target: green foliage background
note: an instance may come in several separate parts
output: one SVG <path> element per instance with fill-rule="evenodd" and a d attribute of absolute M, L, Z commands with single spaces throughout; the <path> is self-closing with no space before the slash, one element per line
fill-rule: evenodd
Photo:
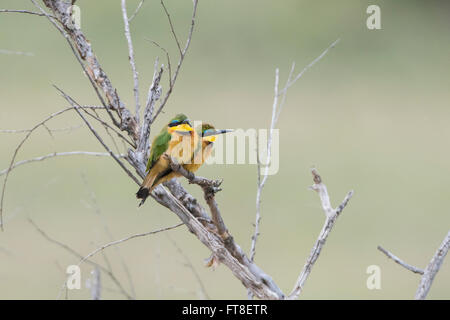
<path fill-rule="evenodd" d="M 416 266 L 425 267 L 450 227 L 448 204 L 450 191 L 449 26 L 450 3 L 446 1 L 334 1 L 201 0 L 199 6 L 197 25 L 191 47 L 171 100 L 155 127 L 154 133 L 176 112 L 185 112 L 193 119 L 209 121 L 223 128 L 265 128 L 269 126 L 275 68 L 279 66 L 283 83 L 293 60 L 299 71 L 337 38 L 342 38 L 340 44 L 290 89 L 286 105 L 280 118 L 280 169 L 278 174 L 270 177 L 263 193 L 261 233 L 255 260 L 286 292 L 290 291 L 319 232 L 324 218 L 317 195 L 306 188 L 311 182 L 309 167 L 318 166 L 336 206 L 348 190 L 355 189 L 355 195 L 339 220 L 305 287 L 303 299 L 409 299 L 413 297 L 420 278 L 386 259 L 376 248 L 379 244 Z M 19 168 L 11 174 L 5 200 L 5 231 L 0 234 L 0 298 L 55 299 L 63 283 L 65 267 L 79 261 L 60 248 L 44 240 L 27 221 L 28 215 L 51 236 L 86 254 L 109 239 L 104 232 L 102 221 L 106 221 L 115 239 L 178 223 L 176 216 L 152 201 L 139 209 L 134 195 L 137 188 L 111 159 L 81 157 L 48 160 Z M 98 104 L 96 97 L 66 43 L 45 18 L 11 13 L 0 15 L 0 49 L 31 52 L 33 56 L 0 54 L 0 129 L 25 129 L 67 105 L 51 86 L 56 83 L 83 104 Z M 185 262 L 164 234 L 128 241 L 119 248 L 130 269 L 139 299 L 175 299 L 198 298 L 199 286 Z M 119 1 L 79 0 L 83 28 L 103 66 L 125 103 L 133 105 L 132 82 Z M 239 244 L 248 252 L 255 211 L 256 169 L 254 165 L 217 165 L 203 167 L 198 174 L 213 178 L 224 178 L 223 190 L 217 196 L 225 221 Z M 147 0 L 131 26 L 143 98 L 151 80 L 155 56 L 164 57 L 163 53 L 145 39 L 150 38 L 166 46 L 176 62 L 176 48 L 159 1 Z M 212 271 L 203 267 L 203 259 L 209 256 L 207 249 L 182 227 L 170 232 L 170 236 L 191 260 L 212 298 L 246 298 L 246 291 L 225 266 Z M 49 153 L 75 150 L 104 151 L 83 125 L 72 133 L 60 132 L 51 137 L 42 128 L 26 143 L 17 159 L 24 159 Z M 167 0 L 179 37 L 184 40 L 189 25 L 192 1 Z M 450 263 L 447 258 L 429 294 L 429 298 L 446 299 L 450 298 Z M 0 168 L 7 167 L 22 134 L 0 134 Z M 367 5 L 375 3 L 381 6 L 382 30 L 369 31 L 365 24 Z M 373 264 L 381 266 L 381 290 L 368 290 L 366 268 Z M 48 123 L 50 128 L 62 128 L 83 123 L 74 112 Z M 105 251 L 118 277 L 127 284 L 117 251 L 112 248 Z M 69 298 L 78 299 L 90 298 L 84 283 L 93 267 L 82 266 L 83 289 L 69 291 Z M 0 0 L 0 8 L 33 9 L 29 1 Z M 103 274 L 103 299 L 122 297 L 106 289 L 114 286 Z M 129 13 L 133 11 L 139 1 L 129 0 Z M 99 217 L 90 197 L 95 192 Z M 202 197 L 195 186 L 186 187 L 196 195 Z M 100 253 L 94 261 L 105 263 Z"/>

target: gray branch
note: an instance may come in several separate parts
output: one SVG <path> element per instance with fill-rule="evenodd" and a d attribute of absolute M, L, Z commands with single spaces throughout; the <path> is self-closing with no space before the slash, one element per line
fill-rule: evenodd
<path fill-rule="evenodd" d="M 133 89 L 135 101 L 135 118 L 137 123 L 139 123 L 140 106 L 139 91 L 139 86 L 138 73 L 136 68 L 134 51 L 131 36 L 129 24 L 130 20 L 127 13 L 126 4 L 126 0 L 122 0 L 121 3 L 122 12 L 124 24 L 125 34 L 127 41 L 129 53 L 129 61 L 132 69 L 134 85 L 134 89 Z M 139 11 L 140 6 L 138 6 Z"/>
<path fill-rule="evenodd" d="M 414 273 L 420 274 L 424 274 L 424 270 L 418 268 L 414 266 L 408 264 L 390 252 L 380 246 L 378 246 L 377 249 L 382 252 L 389 258 L 393 260 L 398 264 Z"/>
<path fill-rule="evenodd" d="M 83 66 L 88 76 L 106 96 L 110 108 L 117 112 L 121 120 L 120 128 L 128 132 L 136 142 L 138 138 L 138 124 L 135 119 L 120 98 L 107 75 L 102 68 L 94 52 L 90 43 L 82 31 L 75 26 L 72 22 L 71 9 L 69 11 L 71 4 L 61 0 L 43 0 L 44 4 L 52 11 L 58 22 L 63 26 L 64 30 L 67 34 L 69 43 L 75 48 L 81 60 L 85 63 Z"/>
<path fill-rule="evenodd" d="M 99 157 L 108 157 L 112 156 L 108 153 L 93 152 L 85 151 L 72 151 L 68 152 L 56 152 L 42 156 L 29 159 L 16 162 L 11 166 L 1 171 L 0 172 L 0 176 L 1 176 L 14 169 L 20 166 L 31 163 L 36 162 L 44 161 L 44 160 L 56 157 L 60 157 L 78 155 L 83 155 Z M 118 158 L 122 158 L 126 157 L 126 155 L 120 154 L 115 156 Z"/>
<path fill-rule="evenodd" d="M 293 290 L 288 298 L 291 299 L 297 299 L 303 290 L 304 285 L 314 265 L 317 260 L 326 241 L 340 214 L 346 206 L 353 195 L 353 191 L 350 191 L 346 196 L 341 204 L 335 209 L 332 208 L 330 200 L 326 186 L 322 182 L 321 178 L 316 169 L 312 169 L 312 172 L 314 184 L 310 188 L 318 193 L 321 201 L 322 207 L 325 213 L 326 217 L 324 225 L 315 244 L 312 249 L 310 254 L 296 283 Z"/>
<path fill-rule="evenodd" d="M 396 256 L 391 253 L 380 246 L 378 246 L 378 250 L 382 252 L 387 256 L 406 269 L 415 273 L 422 275 L 421 280 L 415 295 L 415 300 L 424 300 L 428 294 L 431 287 L 434 279 L 436 275 L 440 269 L 449 249 L 450 245 L 450 230 L 427 266 L 424 270 L 418 268 L 408 264 Z"/>
<path fill-rule="evenodd" d="M 450 231 L 449 231 L 428 265 L 424 271 L 423 275 L 420 282 L 419 286 L 415 295 L 415 299 L 421 300 L 425 299 L 430 289 L 434 279 L 437 273 L 440 269 L 449 249 L 450 245 Z"/>

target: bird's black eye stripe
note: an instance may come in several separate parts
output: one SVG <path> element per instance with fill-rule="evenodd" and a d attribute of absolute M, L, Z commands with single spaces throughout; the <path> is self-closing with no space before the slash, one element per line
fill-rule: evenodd
<path fill-rule="evenodd" d="M 183 121 L 178 120 L 174 120 L 170 122 L 168 126 L 171 127 L 177 126 L 181 124 L 187 124 L 192 127 L 191 122 L 190 123 L 189 119 L 187 119 Z"/>
<path fill-rule="evenodd" d="M 181 122 L 177 120 L 173 120 L 175 121 L 170 122 L 168 126 L 171 127 L 177 126 L 181 124 Z"/>

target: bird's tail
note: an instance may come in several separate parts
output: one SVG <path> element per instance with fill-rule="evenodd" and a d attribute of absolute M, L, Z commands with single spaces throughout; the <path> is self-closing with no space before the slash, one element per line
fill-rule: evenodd
<path fill-rule="evenodd" d="M 156 178 L 156 175 L 152 172 L 150 172 L 145 178 L 141 186 L 136 194 L 136 198 L 141 199 L 139 206 L 141 206 L 145 201 L 149 195 L 151 190 L 151 188 Z"/>

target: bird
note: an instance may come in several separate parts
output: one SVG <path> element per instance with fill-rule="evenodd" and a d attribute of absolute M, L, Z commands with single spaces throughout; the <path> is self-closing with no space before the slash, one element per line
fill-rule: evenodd
<path fill-rule="evenodd" d="M 202 140 L 201 148 L 201 152 L 197 152 L 200 151 L 194 152 L 193 162 L 183 165 L 185 169 L 191 172 L 196 172 L 210 156 L 212 152 L 214 143 L 216 139 L 217 135 L 233 131 L 231 130 L 216 130 L 213 125 L 206 123 L 202 124 L 201 133 Z"/>
<path fill-rule="evenodd" d="M 197 147 L 196 147 L 192 156 L 191 161 L 182 165 L 186 170 L 193 173 L 197 171 L 210 156 L 212 152 L 214 143 L 216 139 L 217 135 L 233 131 L 231 130 L 216 130 L 211 124 L 205 123 L 201 126 L 201 130 L 195 130 L 195 134 L 201 135 L 201 144 L 197 142 Z M 176 178 L 181 176 L 181 173 L 171 170 L 163 177 L 161 177 L 160 183 Z M 197 132 L 200 131 L 200 133 Z"/>
<path fill-rule="evenodd" d="M 164 156 L 164 154 L 174 158 L 181 164 L 189 162 L 194 152 L 194 148 L 199 144 L 198 136 L 195 132 L 187 116 L 183 114 L 177 114 L 161 131 L 154 139 L 152 145 L 146 169 L 147 174 L 136 195 L 137 199 L 141 199 L 140 206 L 144 203 L 146 199 L 156 186 L 163 182 L 162 178 L 172 172 L 168 158 Z M 184 137 L 189 137 L 189 139 L 184 139 Z"/>

